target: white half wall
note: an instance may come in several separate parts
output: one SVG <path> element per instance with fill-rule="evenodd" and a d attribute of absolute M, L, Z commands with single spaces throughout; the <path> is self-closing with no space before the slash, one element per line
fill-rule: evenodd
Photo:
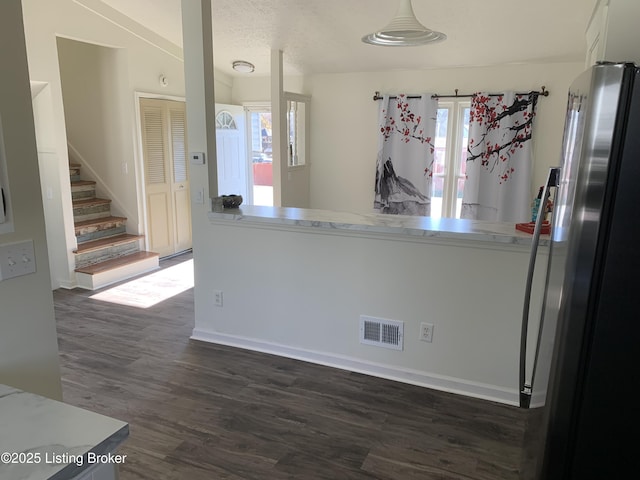
<path fill-rule="evenodd" d="M 200 251 L 195 285 L 196 317 L 194 338 L 282 355 L 430 387 L 513 404 L 518 400 L 519 342 L 528 248 L 477 242 L 451 242 L 432 240 L 414 240 L 400 236 L 371 236 L 320 231 L 316 229 L 245 226 L 229 221 L 216 221 L 200 226 L 201 245 L 207 245 L 207 255 Z M 359 344 L 359 315 L 404 321 L 404 351 L 398 351 Z M 433 343 L 421 342 L 418 337 L 421 321 L 434 324 Z M 214 290 L 223 291 L 223 307 L 214 306 Z M 538 290 L 533 304 L 538 305 L 540 294 Z"/>

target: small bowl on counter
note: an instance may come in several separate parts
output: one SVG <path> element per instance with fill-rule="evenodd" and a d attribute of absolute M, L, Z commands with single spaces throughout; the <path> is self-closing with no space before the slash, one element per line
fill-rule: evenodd
<path fill-rule="evenodd" d="M 234 208 L 238 208 L 242 203 L 243 199 L 241 195 L 237 195 L 233 194 L 235 195 L 221 195 L 223 207 L 227 209 Z"/>

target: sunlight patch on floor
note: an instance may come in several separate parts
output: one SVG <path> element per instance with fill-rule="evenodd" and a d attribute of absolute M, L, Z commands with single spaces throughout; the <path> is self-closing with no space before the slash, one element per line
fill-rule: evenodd
<path fill-rule="evenodd" d="M 193 259 L 189 260 L 117 286 L 93 295 L 89 298 L 103 301 L 141 308 L 148 308 L 185 291 L 194 286 Z"/>

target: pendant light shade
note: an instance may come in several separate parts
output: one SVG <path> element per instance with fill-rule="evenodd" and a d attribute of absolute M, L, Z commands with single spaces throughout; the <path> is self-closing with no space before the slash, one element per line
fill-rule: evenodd
<path fill-rule="evenodd" d="M 428 29 L 418 21 L 412 7 L 411 0 L 401 0 L 395 16 L 387 26 L 377 32 L 367 35 L 362 38 L 363 42 L 374 45 L 391 46 L 418 46 L 445 40 L 447 35 Z"/>

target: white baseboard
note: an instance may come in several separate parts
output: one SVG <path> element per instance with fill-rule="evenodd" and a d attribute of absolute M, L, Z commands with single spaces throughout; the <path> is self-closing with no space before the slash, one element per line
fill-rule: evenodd
<path fill-rule="evenodd" d="M 57 283 L 59 283 L 59 287 L 53 288 L 54 291 L 56 288 L 70 289 L 73 289 L 77 287 L 78 286 L 76 282 L 68 281 L 61 281 L 61 280 Z"/>
<path fill-rule="evenodd" d="M 360 359 L 324 352 L 318 352 L 237 336 L 194 329 L 192 334 L 191 339 L 271 354 L 350 371 L 433 389 L 515 406 L 519 405 L 519 396 L 517 390 L 473 382 L 461 379 L 433 374 L 426 372 L 408 369 L 365 361 Z"/>

